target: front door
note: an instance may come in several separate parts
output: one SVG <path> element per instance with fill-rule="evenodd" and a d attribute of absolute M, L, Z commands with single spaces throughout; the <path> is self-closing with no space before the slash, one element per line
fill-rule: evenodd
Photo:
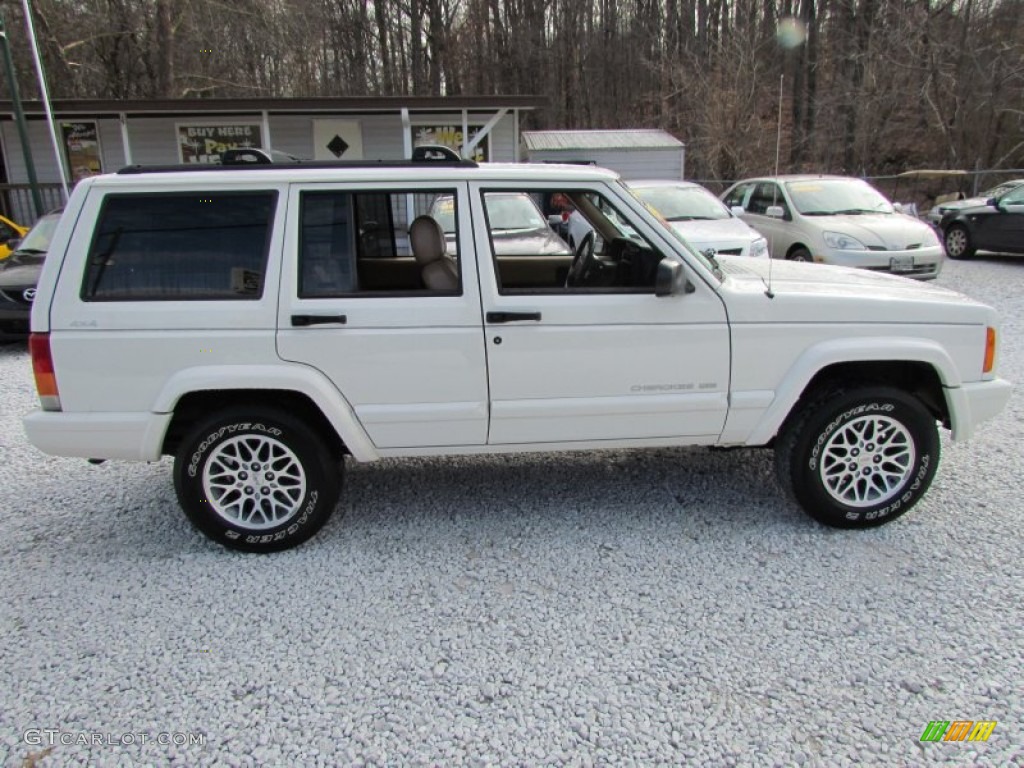
<path fill-rule="evenodd" d="M 560 444 L 601 441 L 647 441 L 686 437 L 688 442 L 713 442 L 721 432 L 727 412 L 730 350 L 728 328 L 723 304 L 710 285 L 687 265 L 695 291 L 662 297 L 654 296 L 653 276 L 658 259 L 684 246 L 673 240 L 669 225 L 661 226 L 640 214 L 641 204 L 609 184 L 567 189 L 506 184 L 470 184 L 481 283 L 490 392 L 491 419 L 488 444 Z M 573 202 L 577 215 L 585 215 L 594 231 L 578 249 L 568 269 L 552 271 L 538 241 L 523 240 L 520 254 L 497 253 L 489 230 L 488 197 L 518 192 L 540 201 L 557 192 Z M 546 284 L 525 274 L 531 257 L 536 259 L 538 275 L 550 275 Z"/>
<path fill-rule="evenodd" d="M 483 445 L 487 438 L 487 385 L 476 269 L 470 232 L 466 184 L 448 181 L 385 184 L 298 184 L 290 189 L 285 251 L 298 257 L 285 260 L 278 319 L 277 350 L 282 359 L 308 364 L 325 374 L 346 398 L 377 448 Z M 448 238 L 439 227 L 433 254 L 414 256 L 409 231 L 416 218 L 440 209 L 448 213 Z M 435 273 L 453 276 L 450 283 L 424 283 L 422 258 L 433 260 Z"/>

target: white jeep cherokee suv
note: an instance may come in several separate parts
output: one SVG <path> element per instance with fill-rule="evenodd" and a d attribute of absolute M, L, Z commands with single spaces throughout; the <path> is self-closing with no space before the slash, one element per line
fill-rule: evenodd
<path fill-rule="evenodd" d="M 690 445 L 774 447 L 780 481 L 811 516 L 828 525 L 853 528 L 875 526 L 903 514 L 924 494 L 938 466 L 940 423 L 961 440 L 1005 405 L 1011 386 L 995 374 L 997 317 L 992 309 L 948 290 L 860 270 L 732 258 L 711 259 L 696 252 L 607 170 L 573 167 L 443 162 L 131 169 L 79 182 L 58 225 L 37 289 L 30 347 L 41 407 L 23 420 L 31 442 L 48 454 L 150 462 L 171 454 L 177 498 L 196 528 L 230 548 L 263 552 L 296 546 L 322 527 L 337 503 L 346 455 L 358 461 L 400 456 Z M 495 248 L 488 220 L 489 196 L 564 194 L 600 235 L 595 246 L 574 254 Z M 441 195 L 454 204 L 454 243 L 427 213 Z"/>

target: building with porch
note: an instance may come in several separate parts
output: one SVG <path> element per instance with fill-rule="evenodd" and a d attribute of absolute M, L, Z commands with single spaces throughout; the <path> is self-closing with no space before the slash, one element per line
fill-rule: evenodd
<path fill-rule="evenodd" d="M 115 171 L 125 166 L 217 162 L 219 151 L 241 147 L 263 147 L 314 160 L 392 160 L 409 158 L 415 145 L 444 143 L 472 160 L 513 163 L 519 159 L 520 124 L 523 114 L 545 106 L 546 98 L 534 96 L 458 96 L 454 97 L 377 97 L 144 100 L 57 100 L 51 103 L 61 156 L 58 164 L 42 102 L 24 102 L 31 156 L 43 194 L 44 211 L 64 204 L 62 177 L 70 185 L 85 176 Z M 35 219 L 25 159 L 10 101 L 0 101 L 0 213 L 28 225 Z"/>

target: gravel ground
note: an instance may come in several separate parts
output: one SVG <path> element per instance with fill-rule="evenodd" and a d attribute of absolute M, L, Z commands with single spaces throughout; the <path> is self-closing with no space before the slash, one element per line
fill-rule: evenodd
<path fill-rule="evenodd" d="M 943 441 L 943 459 L 931 493 L 909 516 L 875 531 L 843 532 L 821 528 L 785 501 L 773 478 L 770 452 L 693 449 L 400 461 L 350 467 L 341 509 L 318 537 L 298 550 L 265 557 L 230 553 L 193 532 L 174 502 L 169 461 L 140 466 L 45 457 L 27 444 L 18 418 L 35 404 L 24 346 L 0 348 L 0 484 L 0 766 L 121 765 L 229 766 L 675 764 L 728 766 L 1024 765 L 1024 612 L 1020 598 L 1024 521 L 1022 392 L 967 445 Z M 1024 258 L 948 262 L 939 282 L 994 303 L 1003 315 L 1002 376 L 1024 383 Z M 920 743 L 929 720 L 998 720 L 987 743 Z"/>

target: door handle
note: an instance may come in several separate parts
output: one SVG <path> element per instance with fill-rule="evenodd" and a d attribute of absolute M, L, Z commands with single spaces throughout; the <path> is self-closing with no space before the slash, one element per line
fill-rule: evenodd
<path fill-rule="evenodd" d="M 306 327 L 321 324 L 347 324 L 347 319 L 346 315 L 291 315 L 291 321 L 292 325 L 298 327 Z"/>
<path fill-rule="evenodd" d="M 488 323 L 504 323 L 522 321 L 541 321 L 541 312 L 487 312 L 485 318 Z"/>

